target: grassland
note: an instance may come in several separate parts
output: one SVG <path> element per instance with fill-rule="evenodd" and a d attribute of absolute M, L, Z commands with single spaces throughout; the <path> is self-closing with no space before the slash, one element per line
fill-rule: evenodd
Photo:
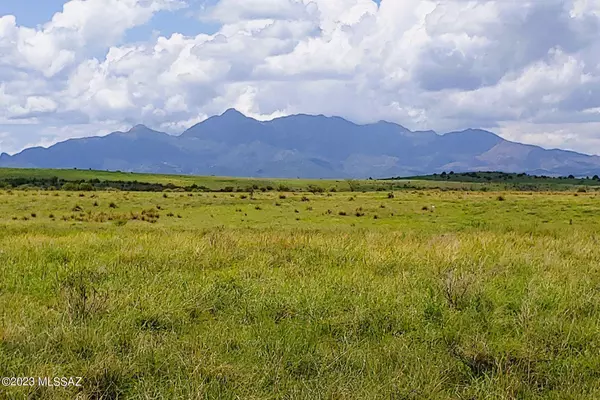
<path fill-rule="evenodd" d="M 486 172 L 445 173 L 439 174 L 427 175 L 416 177 L 403 178 L 402 180 L 411 180 L 443 182 L 480 183 L 490 183 L 508 190 L 522 190 L 529 191 L 534 190 L 538 191 L 543 190 L 548 191 L 571 190 L 575 187 L 582 189 L 595 189 L 600 187 L 600 178 L 597 174 L 591 177 L 581 177 L 577 178 L 572 175 L 568 176 L 556 177 L 529 175 L 521 173 Z M 391 178 L 392 181 L 397 178 Z"/>
<path fill-rule="evenodd" d="M 246 193 L 159 193 L 31 191 L 0 190 L 0 376 L 84 376 L 84 388 L 0 388 L 0 398 L 81 399 L 505 399 L 600 399 L 600 198 L 593 192 L 548 193 L 415 190 L 361 193 L 256 192 L 252 197 Z"/>
<path fill-rule="evenodd" d="M 318 190 L 325 191 L 378 191 L 431 189 L 465 191 L 547 191 L 600 190 L 600 181 L 596 179 L 576 179 L 527 176 L 522 174 L 483 173 L 434 175 L 406 178 L 393 178 L 385 180 L 279 179 L 241 178 L 206 176 L 144 174 L 73 169 L 69 170 L 0 168 L 0 188 L 14 188 L 29 189 L 53 187 L 60 190 L 62 184 L 83 182 L 96 184 L 104 183 L 115 188 L 117 182 L 127 182 L 146 185 L 157 184 L 187 191 L 197 190 L 204 191 L 247 191 L 251 190 L 310 191 Z M 140 187 L 141 192 L 157 189 Z M 73 185 L 69 185 L 68 190 L 73 190 Z M 51 180 L 61 180 L 58 184 Z"/>

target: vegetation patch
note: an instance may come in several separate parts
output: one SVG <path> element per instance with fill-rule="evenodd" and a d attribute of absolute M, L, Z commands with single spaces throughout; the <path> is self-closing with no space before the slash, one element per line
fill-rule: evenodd
<path fill-rule="evenodd" d="M 353 181 L 353 194 L 347 181 L 262 181 L 207 177 L 197 183 L 212 185 L 210 196 L 172 192 L 108 191 L 70 192 L 39 190 L 0 190 L 0 313 L 0 371 L 2 376 L 83 375 L 84 388 L 4 388 L 0 398 L 171 399 L 206 398 L 483 399 L 599 399 L 600 321 L 600 256 L 596 245 L 600 224 L 599 204 L 593 193 L 578 193 L 575 185 L 564 191 L 507 191 L 485 184 L 489 190 L 440 190 L 438 180 L 426 189 L 389 188 L 406 182 L 367 181 L 385 190 L 362 191 L 364 181 Z M 307 204 L 300 201 L 309 184 L 338 189 L 327 196 L 314 193 Z M 241 191 L 256 186 L 253 200 L 240 199 Z M 90 172 L 70 172 L 69 177 L 89 177 Z M 183 187 L 194 182 L 177 177 Z M 217 192 L 230 185 L 234 192 Z M 457 183 L 469 189 L 474 183 Z M 123 179 L 137 179 L 123 172 Z M 393 202 L 385 196 L 393 191 Z"/>

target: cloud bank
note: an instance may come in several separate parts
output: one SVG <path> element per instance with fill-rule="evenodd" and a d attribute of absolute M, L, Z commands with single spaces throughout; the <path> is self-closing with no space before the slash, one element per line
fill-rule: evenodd
<path fill-rule="evenodd" d="M 360 123 L 388 119 L 414 129 L 435 129 L 441 132 L 471 127 L 492 129 L 506 138 L 549 147 L 559 147 L 600 154 L 600 0 L 546 0 L 450 1 L 382 0 L 379 5 L 372 0 L 221 0 L 203 4 L 174 0 L 70 0 L 47 24 L 34 28 L 18 25 L 18 16 L 0 16 L 0 150 L 12 153 L 30 145 L 47 145 L 66 138 L 101 134 L 139 123 L 174 133 L 232 106 L 261 120 L 294 113 L 338 115 Z M 200 21 L 216 22 L 221 27 L 213 34 L 153 36 L 143 42 L 126 43 L 126 31 L 147 24 L 151 26 L 153 15 L 183 8 Z"/>

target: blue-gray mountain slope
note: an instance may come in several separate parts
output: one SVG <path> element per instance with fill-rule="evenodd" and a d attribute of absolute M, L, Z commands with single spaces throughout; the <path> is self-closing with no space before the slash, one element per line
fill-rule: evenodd
<path fill-rule="evenodd" d="M 0 155 L 0 167 L 71 168 L 163 173 L 265 177 L 344 178 L 382 177 L 425 174 L 452 170 L 456 172 L 492 170 L 496 171 L 583 176 L 600 174 L 600 157 L 559 150 L 546 150 L 539 147 L 510 142 L 490 132 L 472 129 L 439 135 L 432 131 L 413 132 L 399 125 L 383 121 L 366 125 L 358 125 L 338 117 L 295 115 L 262 122 L 245 116 L 233 109 L 221 115 L 212 117 L 192 127 L 177 137 L 139 125 L 126 132 L 116 132 L 106 136 L 67 140 L 47 148 L 30 148 L 12 156 L 5 154 Z"/>

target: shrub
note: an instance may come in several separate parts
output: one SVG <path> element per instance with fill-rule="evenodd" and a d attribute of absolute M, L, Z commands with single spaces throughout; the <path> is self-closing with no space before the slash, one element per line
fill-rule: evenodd
<path fill-rule="evenodd" d="M 257 205 L 255 208 L 255 209 L 259 211 L 263 209 L 261 207 Z"/>
<path fill-rule="evenodd" d="M 286 195 L 282 194 L 281 194 L 278 196 L 280 197 L 278 198 L 283 200 L 287 198 Z"/>
<path fill-rule="evenodd" d="M 82 207 L 78 205 L 75 205 L 72 209 L 73 212 L 79 212 L 83 211 Z"/>
<path fill-rule="evenodd" d="M 36 213 L 32 213 L 30 214 L 32 218 L 36 218 L 37 216 L 37 214 Z"/>
<path fill-rule="evenodd" d="M 168 198 L 168 197 L 167 193 L 163 193 L 163 197 L 162 195 L 163 198 Z"/>
<path fill-rule="evenodd" d="M 391 193 L 388 193 L 387 197 L 389 198 L 387 199 L 394 199 L 395 197 L 394 193 L 393 192 L 389 192 Z"/>
<path fill-rule="evenodd" d="M 117 207 L 116 203 L 112 202 L 109 203 L 109 208 L 116 209 Z"/>
<path fill-rule="evenodd" d="M 296 209 L 295 212 L 296 213 L 300 213 L 300 211 Z"/>
<path fill-rule="evenodd" d="M 422 209 L 422 211 L 428 211 L 429 210 L 428 206 L 423 206 Z"/>
<path fill-rule="evenodd" d="M 304 196 L 301 198 L 302 203 L 303 202 L 309 202 L 310 200 L 308 197 Z"/>
<path fill-rule="evenodd" d="M 98 207 L 98 205 L 99 205 L 97 201 L 94 201 L 93 206 L 94 207 Z"/>
<path fill-rule="evenodd" d="M 340 211 L 338 214 L 340 215 L 338 216 L 345 216 L 348 214 L 344 211 Z"/>
<path fill-rule="evenodd" d="M 61 188 L 66 191 L 75 191 L 79 189 L 79 185 L 75 184 L 77 183 L 70 182 L 66 182 L 68 183 L 63 184 Z"/>
<path fill-rule="evenodd" d="M 497 197 L 497 200 L 503 202 L 501 201 L 505 201 L 505 198 L 501 195 Z"/>
<path fill-rule="evenodd" d="M 248 198 L 248 196 L 244 194 L 242 195 L 240 195 L 240 199 L 242 199 L 243 200 Z"/>
<path fill-rule="evenodd" d="M 156 210 L 152 208 L 150 209 L 144 210 L 142 211 L 142 215 L 145 215 L 151 218 L 159 218 L 160 216 L 160 215 L 157 210 Z"/>

